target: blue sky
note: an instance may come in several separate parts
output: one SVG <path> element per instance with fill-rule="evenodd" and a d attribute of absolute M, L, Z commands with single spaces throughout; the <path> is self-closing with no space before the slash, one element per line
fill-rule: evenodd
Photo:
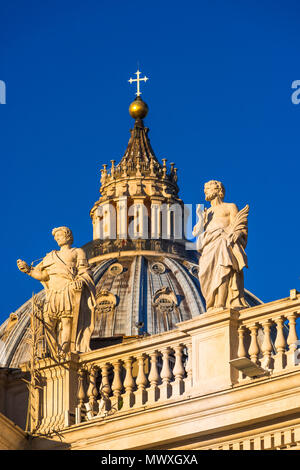
<path fill-rule="evenodd" d="M 236 1 L 230 0 L 184 1 L 127 1 L 75 0 L 29 1 L 13 0 L 1 3 L 0 32 L 0 80 L 5 81 L 7 89 L 6 105 L 0 105 L 1 184 L 2 214 L 1 246 L 2 252 L 0 321 L 40 289 L 40 284 L 17 271 L 16 259 L 36 260 L 57 247 L 50 233 L 53 227 L 66 225 L 72 228 L 77 247 L 93 238 L 89 210 L 98 198 L 100 167 L 112 159 L 119 161 L 126 147 L 133 122 L 128 113 L 128 106 L 134 98 L 134 87 L 127 82 L 139 66 L 150 79 L 142 88 L 144 99 L 150 108 L 146 123 L 150 128 L 151 143 L 158 158 L 177 162 L 181 198 L 188 204 L 203 203 L 203 184 L 210 179 L 222 180 L 226 188 L 226 201 L 237 203 L 240 209 L 248 202 L 250 206 L 248 249 L 249 268 L 245 274 L 245 286 L 263 300 L 269 301 L 288 296 L 291 288 L 300 289 L 299 216 L 299 141 L 300 105 L 291 103 L 292 82 L 300 78 L 300 54 L 299 1 Z"/>

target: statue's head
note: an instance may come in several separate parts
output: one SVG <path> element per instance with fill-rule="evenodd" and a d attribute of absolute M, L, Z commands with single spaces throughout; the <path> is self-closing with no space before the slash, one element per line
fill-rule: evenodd
<path fill-rule="evenodd" d="M 205 197 L 207 201 L 210 201 L 218 197 L 223 201 L 223 200 L 225 196 L 225 189 L 223 185 L 220 181 L 212 180 L 206 183 L 205 182 L 204 189 Z"/>
<path fill-rule="evenodd" d="M 54 237 L 54 238 L 60 247 L 61 246 L 67 244 L 68 244 L 72 245 L 73 241 L 73 237 L 72 232 L 68 227 L 63 226 L 61 227 L 55 228 L 52 230 L 52 234 Z"/>

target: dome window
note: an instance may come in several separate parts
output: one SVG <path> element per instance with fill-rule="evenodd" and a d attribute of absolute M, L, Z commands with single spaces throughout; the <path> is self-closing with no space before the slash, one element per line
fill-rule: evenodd
<path fill-rule="evenodd" d="M 122 273 L 124 269 L 122 265 L 119 263 L 114 263 L 108 270 L 109 275 L 114 276 L 116 276 Z"/>
<path fill-rule="evenodd" d="M 151 265 L 150 269 L 153 274 L 162 274 L 164 273 L 166 269 L 163 263 L 157 262 Z"/>

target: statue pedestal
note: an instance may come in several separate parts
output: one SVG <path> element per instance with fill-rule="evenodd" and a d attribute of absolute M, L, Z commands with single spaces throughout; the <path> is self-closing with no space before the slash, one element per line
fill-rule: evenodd
<path fill-rule="evenodd" d="M 57 362 L 50 358 L 45 358 L 38 361 L 35 369 L 39 377 L 38 386 L 38 393 L 32 394 L 33 399 L 31 405 L 31 428 L 40 433 L 47 433 L 53 430 L 58 431 L 75 422 L 75 409 L 77 404 L 78 364 L 78 355 L 73 353 L 68 353 L 65 361 Z M 27 364 L 23 364 L 22 370 L 27 370 Z M 33 423 L 33 417 L 35 418 Z"/>
<path fill-rule="evenodd" d="M 193 382 L 192 389 L 197 390 L 203 395 L 231 388 L 233 384 L 238 381 L 238 371 L 229 362 L 237 357 L 238 342 L 237 325 L 239 312 L 230 309 L 222 310 L 207 312 L 192 320 L 177 325 L 178 328 L 187 332 L 192 338 L 192 360 Z"/>

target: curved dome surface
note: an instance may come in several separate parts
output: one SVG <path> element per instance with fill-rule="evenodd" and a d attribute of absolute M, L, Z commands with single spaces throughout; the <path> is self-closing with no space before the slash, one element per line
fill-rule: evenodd
<path fill-rule="evenodd" d="M 154 152 L 148 136 L 149 128 L 145 127 L 142 119 L 146 114 L 147 105 L 140 103 L 142 111 L 133 116 L 135 121 L 126 150 L 119 164 L 115 165 L 115 160 L 111 160 L 111 169 L 105 163 L 101 169 L 100 196 L 90 211 L 93 227 L 93 240 L 83 246 L 92 268 L 96 287 L 95 327 L 91 339 L 91 348 L 96 349 L 112 343 L 124 341 L 129 337 L 146 334 L 154 335 L 176 328 L 176 324 L 193 318 L 205 312 L 205 303 L 198 280 L 198 264 L 199 254 L 192 249 L 187 248 L 185 237 L 188 211 L 179 195 L 177 168 L 173 162 L 167 168 L 166 157 L 160 163 Z M 29 346 L 28 342 L 31 307 L 30 299 L 16 311 L 0 326 L 0 366 L 17 367 L 29 359 Z M 245 290 L 245 299 L 249 306 L 254 306 L 263 302 Z M 42 301 L 45 294 L 43 290 L 36 296 Z"/>
<path fill-rule="evenodd" d="M 96 294 L 95 327 L 91 341 L 91 348 L 96 349 L 112 342 L 140 334 L 158 334 L 164 331 L 176 328 L 176 323 L 191 319 L 205 312 L 205 302 L 202 295 L 197 274 L 198 270 L 197 264 L 180 257 L 173 257 L 162 254 L 150 255 L 140 252 L 134 255 L 126 255 L 121 257 L 111 254 L 109 259 L 101 259 L 92 266 L 96 287 Z M 29 346 L 26 340 L 29 330 L 31 303 L 31 298 L 12 314 L 0 327 L 0 367 L 17 367 L 29 359 Z M 246 300 L 249 306 L 259 305 L 262 301 L 246 290 Z M 37 294 L 41 301 L 44 296 L 44 289 Z"/>

